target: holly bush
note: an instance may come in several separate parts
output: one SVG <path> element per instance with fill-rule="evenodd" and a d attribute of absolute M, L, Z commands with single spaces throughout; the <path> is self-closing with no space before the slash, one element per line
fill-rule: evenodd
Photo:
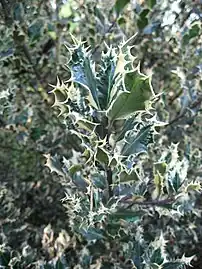
<path fill-rule="evenodd" d="M 0 242 L 1 246 L 0 265 L 8 268 L 181 268 L 200 263 L 201 219 L 201 200 L 200 193 L 201 163 L 201 43 L 201 1 L 110 1 L 106 0 L 64 1 L 40 1 L 36 0 L 22 1 L 0 0 L 0 85 L 0 129 L 1 206 L 0 210 L 1 222 Z M 53 174 L 45 166 L 49 167 Z"/>
<path fill-rule="evenodd" d="M 75 43 L 73 47 L 68 48 L 71 56 L 68 64 L 71 74 L 70 78 L 65 83 L 59 80 L 51 92 L 55 97 L 54 107 L 58 108 L 67 132 L 75 136 L 78 146 L 78 150 L 72 150 L 72 156 L 67 160 L 64 156 L 61 161 L 56 157 L 46 154 L 46 164 L 52 172 L 56 172 L 61 178 L 65 187 L 64 206 L 68 209 L 69 225 L 73 233 L 82 236 L 92 248 L 95 245 L 100 248 L 96 261 L 102 269 L 110 262 L 114 267 L 109 268 L 182 268 L 190 264 L 191 258 L 182 257 L 177 259 L 169 258 L 167 250 L 167 240 L 162 228 L 157 231 L 153 240 L 147 235 L 148 231 L 144 229 L 144 222 L 149 223 L 149 219 L 167 217 L 175 219 L 192 210 L 195 199 L 189 195 L 200 191 L 200 182 L 191 180 L 187 176 L 189 164 L 189 158 L 178 155 L 178 144 L 172 144 L 161 152 L 161 156 L 152 161 L 148 159 L 148 147 L 152 151 L 158 140 L 158 129 L 167 124 L 159 121 L 155 105 L 161 97 L 152 88 L 151 77 L 140 73 L 140 66 L 134 67 L 134 58 L 130 52 L 129 40 L 123 42 L 116 48 L 107 46 L 97 66 L 92 60 L 91 50 L 82 43 L 73 38 Z M 82 268 L 88 268 L 93 264 L 94 252 L 91 259 L 82 259 L 81 264 Z M 115 243 L 119 254 L 110 256 L 108 251 L 112 248 Z"/>

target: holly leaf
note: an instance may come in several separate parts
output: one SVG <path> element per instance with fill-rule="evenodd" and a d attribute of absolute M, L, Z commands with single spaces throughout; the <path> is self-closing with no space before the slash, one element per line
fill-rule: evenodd
<path fill-rule="evenodd" d="M 139 111 L 143 111 L 147 108 L 149 100 L 152 96 L 152 90 L 150 82 L 150 78 L 141 74 L 140 74 L 138 70 L 134 70 L 136 71 L 129 72 L 125 74 L 123 83 L 124 91 L 120 91 L 115 99 L 111 104 L 107 112 L 107 116 L 112 122 L 117 119 L 125 119 L 129 117 Z"/>
<path fill-rule="evenodd" d="M 124 156 L 128 156 L 134 154 L 138 154 L 143 152 L 147 152 L 147 148 L 148 144 L 153 142 L 153 138 L 152 134 L 151 125 L 147 125 L 149 126 L 145 126 L 135 135 L 130 135 L 126 141 L 126 142 L 121 151 L 121 155 Z"/>

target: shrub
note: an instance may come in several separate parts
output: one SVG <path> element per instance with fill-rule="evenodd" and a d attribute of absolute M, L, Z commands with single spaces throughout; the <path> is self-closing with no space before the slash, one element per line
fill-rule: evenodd
<path fill-rule="evenodd" d="M 201 191 L 199 182 L 190 181 L 187 177 L 189 162 L 187 156 L 178 156 L 178 144 L 173 144 L 167 149 L 162 146 L 162 155 L 154 161 L 149 158 L 148 151 L 152 152 L 157 146 L 158 132 L 165 123 L 159 121 L 155 106 L 161 96 L 154 93 L 151 83 L 151 77 L 143 75 L 140 71 L 140 64 L 135 69 L 133 65 L 134 60 L 129 44 L 132 38 L 123 42 L 116 48 L 106 46 L 106 51 L 102 53 L 100 63 L 96 65 L 93 61 L 90 49 L 85 47 L 84 43 L 77 40 L 73 37 L 74 47 L 68 49 L 71 55 L 68 65 L 71 75 L 70 79 L 64 83 L 59 80 L 51 92 L 55 97 L 54 107 L 58 108 L 67 132 L 73 137 L 75 142 L 71 158 L 67 159 L 63 157 L 62 161 L 56 156 L 46 155 L 46 165 L 60 176 L 65 186 L 65 197 L 62 202 L 67 209 L 70 227 L 73 233 L 87 242 L 87 250 L 79 261 L 82 268 L 88 268 L 93 264 L 97 264 L 97 268 L 164 268 L 184 268 L 190 264 L 192 258 L 183 257 L 175 259 L 169 257 L 163 229 L 157 231 L 153 240 L 147 235 L 151 232 L 144 229 L 144 223 L 153 218 L 167 216 L 171 219 L 175 219 L 192 210 L 194 200 L 190 194 L 194 191 Z"/>

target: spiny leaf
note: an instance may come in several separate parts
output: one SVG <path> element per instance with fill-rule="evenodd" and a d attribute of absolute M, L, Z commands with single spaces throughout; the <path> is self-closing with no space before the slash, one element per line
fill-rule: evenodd
<path fill-rule="evenodd" d="M 201 183 L 198 181 L 195 182 L 193 181 L 191 182 L 186 186 L 185 191 L 186 192 L 194 191 L 199 192 L 201 192 Z"/>
<path fill-rule="evenodd" d="M 134 67 L 133 65 L 136 58 L 131 54 L 131 50 L 133 47 L 134 46 L 129 46 L 129 44 L 136 36 L 136 34 L 135 34 L 127 40 L 123 40 L 122 44 L 118 47 L 118 55 L 114 57 L 116 61 L 116 65 L 114 73 L 113 82 L 113 86 L 110 91 L 108 98 L 109 100 L 108 104 L 110 105 L 112 101 L 116 98 L 119 91 L 119 88 L 121 88 L 121 92 L 123 87 L 124 86 L 120 85 L 121 80 L 124 78 L 126 72 L 134 71 Z"/>
<path fill-rule="evenodd" d="M 98 94 L 96 81 L 95 74 L 94 66 L 91 61 L 90 57 L 91 57 L 90 53 L 87 53 L 86 49 L 80 44 L 79 44 L 77 48 L 73 50 L 71 61 L 70 59 L 69 65 L 72 71 L 72 76 L 73 76 L 72 80 L 76 83 L 77 83 L 87 89 L 89 94 L 90 94 L 89 99 L 91 105 L 98 109 L 99 107 Z"/>
<path fill-rule="evenodd" d="M 162 266 L 156 263 L 151 263 L 149 268 L 152 269 L 162 269 Z"/>
<path fill-rule="evenodd" d="M 110 120 L 112 122 L 117 119 L 125 119 L 139 111 L 142 111 L 146 109 L 146 102 L 148 103 L 149 100 L 152 96 L 152 91 L 151 87 L 150 80 L 149 78 L 142 75 L 137 70 L 135 71 L 126 73 L 122 82 L 122 84 L 125 89 L 124 91 L 120 91 L 117 96 L 115 100 L 113 101 L 108 109 L 107 114 L 107 116 Z"/>
<path fill-rule="evenodd" d="M 46 166 L 51 170 L 51 174 L 52 172 L 56 172 L 59 175 L 63 177 L 65 176 L 64 172 L 62 171 L 62 167 L 61 165 L 56 158 L 50 156 L 52 155 L 49 154 L 44 154 L 44 156 L 46 159 L 45 167 Z"/>
<path fill-rule="evenodd" d="M 148 126 L 144 126 L 136 135 L 132 135 L 132 132 L 131 134 L 126 141 L 126 142 L 121 151 L 121 155 L 124 156 L 128 156 L 134 154 L 142 153 L 143 152 L 147 152 L 147 147 L 149 143 L 153 142 L 151 126 L 149 124 Z"/>
<path fill-rule="evenodd" d="M 49 85 L 53 87 L 53 89 L 48 93 L 53 93 L 54 95 L 54 105 L 53 103 L 52 107 L 57 107 L 60 111 L 59 116 L 63 115 L 65 117 L 69 112 L 69 106 L 67 105 L 67 101 L 69 97 L 69 89 L 71 89 L 71 87 L 69 88 L 67 88 L 65 84 L 60 82 L 59 78 L 57 78 L 57 83 L 54 87 L 54 85 Z"/>
<path fill-rule="evenodd" d="M 99 73 L 97 85 L 100 94 L 99 97 L 99 101 L 103 109 L 106 109 L 107 105 L 109 101 L 111 89 L 114 83 L 115 78 L 114 77 L 115 67 L 116 57 L 115 50 L 110 47 L 109 47 L 107 53 L 102 55 Z"/>

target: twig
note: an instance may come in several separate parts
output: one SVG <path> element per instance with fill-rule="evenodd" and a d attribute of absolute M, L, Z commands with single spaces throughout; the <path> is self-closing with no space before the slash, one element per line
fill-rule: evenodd
<path fill-rule="evenodd" d="M 107 171 L 107 177 L 108 187 L 108 191 L 109 197 L 110 199 L 113 195 L 112 186 L 113 183 L 112 178 L 112 171 L 110 167 L 108 167 L 106 173 Z"/>
<path fill-rule="evenodd" d="M 169 101 L 169 105 L 170 105 L 182 94 L 183 90 L 182 88 L 181 90 L 179 90 L 177 94 L 171 97 L 170 97 Z"/>
<path fill-rule="evenodd" d="M 174 203 L 175 201 L 175 199 L 173 198 L 168 198 L 163 200 L 159 200 L 143 201 L 135 201 L 130 204 L 125 208 L 128 209 L 135 205 L 146 206 L 159 206 L 159 207 L 161 206 L 170 205 Z"/>
<path fill-rule="evenodd" d="M 185 113 L 179 113 L 174 119 L 169 122 L 166 126 L 167 127 L 171 125 L 180 119 L 184 117 Z M 196 107 L 202 103 L 202 95 L 200 95 L 198 99 L 191 104 L 190 107 L 192 109 Z"/>
<path fill-rule="evenodd" d="M 167 124 L 166 127 L 170 126 L 171 125 L 176 122 L 183 117 L 184 117 L 184 114 L 180 114 L 178 115 Z"/>

